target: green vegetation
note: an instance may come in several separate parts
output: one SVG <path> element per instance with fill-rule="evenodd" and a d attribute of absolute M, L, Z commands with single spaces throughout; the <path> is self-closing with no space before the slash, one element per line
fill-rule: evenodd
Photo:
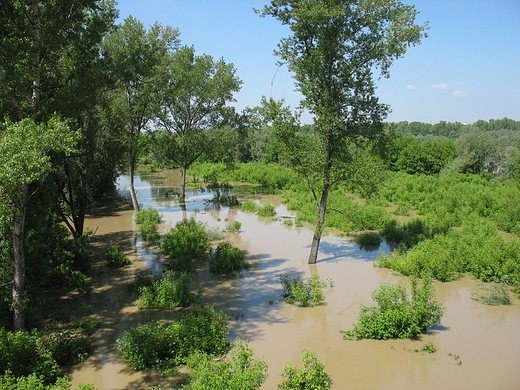
<path fill-rule="evenodd" d="M 323 289 L 328 284 L 321 280 L 318 274 L 312 274 L 306 281 L 302 281 L 298 276 L 291 277 L 285 274 L 279 276 L 283 287 L 283 291 L 282 295 L 285 302 L 292 304 L 296 302 L 300 304 L 303 307 L 313 307 L 323 302 Z"/>
<path fill-rule="evenodd" d="M 434 353 L 437 351 L 437 347 L 430 341 L 423 346 L 423 348 L 419 349 L 410 350 L 410 352 L 421 352 Z"/>
<path fill-rule="evenodd" d="M 194 307 L 191 311 L 183 315 L 179 321 L 169 324 L 158 322 L 152 322 L 144 324 L 126 331 L 123 337 L 117 340 L 122 359 L 134 370 L 143 370 L 147 368 L 158 368 L 165 369 L 186 363 L 189 356 L 196 352 L 202 352 L 214 357 L 221 355 L 229 348 L 229 342 L 224 338 L 228 333 L 225 323 L 225 316 L 223 312 L 216 313 L 212 307 Z"/>
<path fill-rule="evenodd" d="M 274 206 L 270 204 L 266 204 L 263 206 L 259 206 L 256 211 L 257 215 L 263 217 L 273 217 L 277 214 Z"/>
<path fill-rule="evenodd" d="M 243 251 L 228 242 L 223 242 L 218 244 L 217 248 L 212 251 L 209 257 L 209 262 L 210 272 L 218 274 L 227 274 L 239 271 L 244 268 L 248 268 L 249 264 L 245 259 L 245 255 Z"/>
<path fill-rule="evenodd" d="M 363 233 L 356 236 L 355 239 L 356 244 L 357 244 L 362 247 L 379 246 L 382 240 L 381 236 L 377 233 L 371 232 L 366 232 L 368 233 Z"/>
<path fill-rule="evenodd" d="M 141 210 L 136 213 L 135 219 L 135 223 L 140 225 L 140 230 L 141 236 L 145 239 L 151 240 L 155 240 L 159 238 L 158 225 L 162 222 L 162 218 L 158 211 L 154 207 L 149 207 L 149 208 Z"/>
<path fill-rule="evenodd" d="M 258 206 L 254 201 L 247 199 L 240 205 L 240 209 L 243 211 L 254 212 L 257 210 Z"/>
<path fill-rule="evenodd" d="M 162 253 L 168 257 L 168 264 L 172 269 L 180 271 L 190 271 L 192 268 L 192 261 L 206 256 L 210 248 L 209 237 L 204 224 L 198 222 L 192 217 L 189 219 L 178 222 L 172 230 L 164 235 L 161 247 Z"/>
<path fill-rule="evenodd" d="M 281 375 L 288 379 L 277 387 L 280 389 L 289 390 L 326 390 L 330 389 L 331 381 L 329 374 L 325 373 L 323 365 L 315 353 L 311 350 L 307 350 L 303 352 L 302 357 L 303 367 L 299 367 L 288 364 L 285 365 Z"/>
<path fill-rule="evenodd" d="M 226 227 L 226 231 L 227 231 L 231 233 L 239 233 L 240 230 L 242 225 L 241 222 L 236 221 L 231 224 L 230 224 Z"/>
<path fill-rule="evenodd" d="M 344 338 L 352 340 L 371 339 L 411 338 L 426 332 L 427 327 L 433 327 L 438 323 L 445 312 L 445 308 L 435 301 L 431 278 L 427 275 L 422 281 L 422 287 L 418 283 L 418 278 L 411 278 L 412 292 L 412 300 L 408 300 L 406 289 L 403 285 L 382 284 L 372 293 L 372 297 L 378 306 L 367 306 L 361 303 L 358 324 L 354 324 L 354 330 L 342 331 Z"/>
<path fill-rule="evenodd" d="M 132 262 L 120 247 L 116 246 L 111 246 L 106 248 L 104 252 L 105 262 L 105 266 L 109 267 L 113 267 L 117 268 L 132 264 Z"/>
<path fill-rule="evenodd" d="M 183 273 L 178 275 L 173 271 L 166 270 L 161 277 L 155 280 L 149 285 L 143 285 L 138 288 L 139 296 L 137 304 L 140 309 L 158 308 L 167 309 L 172 309 L 178 307 L 186 307 L 193 303 L 195 299 L 194 295 L 190 291 L 191 276 L 187 273 Z"/>
<path fill-rule="evenodd" d="M 473 298 L 486 305 L 512 305 L 513 301 L 513 297 L 510 290 L 508 284 L 503 281 L 497 283 L 493 283 L 489 286 L 485 286 L 483 283 L 479 283 L 480 289 L 488 292 L 485 296 L 480 293 L 473 292 L 472 294 Z"/>
<path fill-rule="evenodd" d="M 256 358 L 253 351 L 249 347 L 246 342 L 238 340 L 233 344 L 233 347 L 228 358 L 216 361 L 209 355 L 200 352 L 196 352 L 187 359 L 187 365 L 190 370 L 189 377 L 190 383 L 183 388 L 193 390 L 225 389 L 228 390 L 252 390 L 259 389 L 265 380 L 267 365 L 264 361 Z"/>

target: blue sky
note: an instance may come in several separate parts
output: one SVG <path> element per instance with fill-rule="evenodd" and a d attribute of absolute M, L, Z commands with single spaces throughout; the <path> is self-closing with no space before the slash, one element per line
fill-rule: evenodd
<path fill-rule="evenodd" d="M 388 116 L 387 121 L 417 121 L 435 124 L 440 121 L 472 123 L 480 119 L 499 119 L 505 117 L 520 121 L 520 0 L 403 0 L 408 4 L 414 4 L 419 12 L 417 23 L 429 22 L 428 36 L 420 45 L 410 48 L 403 58 L 396 61 L 390 71 L 390 78 L 379 80 L 377 93 L 381 102 L 391 105 L 392 113 Z M 284 99 L 293 109 L 298 106 L 301 95 L 294 91 L 294 81 L 285 66 L 278 69 L 273 52 L 281 38 L 289 35 L 289 29 L 273 18 L 260 18 L 251 8 L 262 8 L 268 0 L 119 0 L 120 22 L 129 15 L 136 17 L 147 27 L 155 22 L 180 29 L 182 45 L 194 45 L 197 54 L 208 54 L 234 64 L 238 76 L 243 82 L 241 91 L 235 95 L 237 109 L 257 106 L 262 96 Z M 312 123 L 310 114 L 304 114 L 302 122 Z"/>

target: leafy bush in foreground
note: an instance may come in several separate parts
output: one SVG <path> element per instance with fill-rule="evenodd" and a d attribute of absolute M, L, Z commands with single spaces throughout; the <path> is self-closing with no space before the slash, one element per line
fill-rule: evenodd
<path fill-rule="evenodd" d="M 220 274 L 226 274 L 241 270 L 243 268 L 249 268 L 249 263 L 245 259 L 245 255 L 243 251 L 228 242 L 222 242 L 217 247 L 210 255 L 209 265 L 210 263 L 210 272 Z"/>
<path fill-rule="evenodd" d="M 281 375 L 288 380 L 278 386 L 279 389 L 290 390 L 325 390 L 330 389 L 331 381 L 329 374 L 325 373 L 323 365 L 315 353 L 311 350 L 307 350 L 302 353 L 303 368 L 297 367 L 289 364 L 285 365 Z"/>
<path fill-rule="evenodd" d="M 320 304 L 323 300 L 323 289 L 326 285 L 326 283 L 320 279 L 319 274 L 312 274 L 310 278 L 306 281 L 302 281 L 299 277 L 291 277 L 286 274 L 280 275 L 281 283 L 283 287 L 283 293 L 282 293 L 284 301 L 291 304 L 298 301 L 302 307 L 311 307 Z"/>
<path fill-rule="evenodd" d="M 145 285 L 138 288 L 139 296 L 137 304 L 140 309 L 157 308 L 172 309 L 178 307 L 186 307 L 190 305 L 194 299 L 193 295 L 190 291 L 191 276 L 187 273 L 183 273 L 178 277 L 174 271 L 165 271 L 163 277 L 153 281 L 151 285 Z"/>
<path fill-rule="evenodd" d="M 207 255 L 210 248 L 209 237 L 204 224 L 198 222 L 192 217 L 188 220 L 184 220 L 177 223 L 175 227 L 163 237 L 163 241 L 161 247 L 162 252 L 169 258 L 169 263 L 170 267 L 176 270 L 185 271 L 191 270 L 191 266 L 192 260 L 201 258 Z"/>
<path fill-rule="evenodd" d="M 191 383 L 184 388 L 190 390 L 223 389 L 230 390 L 252 390 L 259 389 L 265 380 L 267 365 L 264 361 L 256 358 L 253 351 L 248 346 L 245 342 L 239 340 L 235 342 L 229 358 L 217 362 L 213 360 L 211 356 L 198 352 L 192 355 L 188 359 L 188 366 L 191 371 L 189 376 Z"/>
<path fill-rule="evenodd" d="M 436 325 L 445 312 L 444 306 L 435 301 L 431 278 L 427 276 L 422 281 L 422 286 L 418 286 L 418 278 L 411 278 L 412 292 L 412 301 L 408 300 L 406 289 L 403 285 L 381 284 L 371 295 L 377 306 L 370 306 L 360 305 L 360 313 L 358 317 L 358 323 L 354 325 L 354 330 L 342 331 L 344 338 L 353 340 L 368 339 L 410 338 L 425 332 L 427 328 Z"/>
<path fill-rule="evenodd" d="M 228 333 L 225 323 L 225 316 L 223 312 L 216 313 L 212 307 L 195 307 L 192 311 L 181 317 L 180 321 L 168 325 L 157 321 L 138 326 L 125 332 L 122 338 L 118 339 L 118 348 L 123 359 L 133 370 L 143 370 L 147 368 L 166 368 L 186 363 L 188 356 L 196 352 L 202 352 L 212 356 L 218 356 L 227 350 L 229 343 L 225 338 Z"/>

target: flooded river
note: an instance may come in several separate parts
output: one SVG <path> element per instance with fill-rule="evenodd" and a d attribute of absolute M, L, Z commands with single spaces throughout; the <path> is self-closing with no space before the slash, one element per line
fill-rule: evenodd
<path fill-rule="evenodd" d="M 308 229 L 285 225 L 282 221 L 295 216 L 284 207 L 278 196 L 235 193 L 241 202 L 248 197 L 260 204 L 274 204 L 280 219 L 264 218 L 232 208 L 207 208 L 203 200 L 212 198 L 213 194 L 197 190 L 188 191 L 185 212 L 181 209 L 172 193 L 180 187 L 180 178 L 175 170 L 143 174 L 135 179 L 140 204 L 157 208 L 165 222 L 161 227 L 165 233 L 187 214 L 213 228 L 225 229 L 227 225 L 236 221 L 241 223 L 240 233 L 227 234 L 227 239 L 245 251 L 251 267 L 239 276 L 212 276 L 203 268 L 194 277 L 194 290 L 199 282 L 205 285 L 205 302 L 227 313 L 230 341 L 238 337 L 248 340 L 257 357 L 263 358 L 269 366 L 268 376 L 262 389 L 274 389 L 284 380 L 280 375 L 285 363 L 301 365 L 301 353 L 306 349 L 314 350 L 331 376 L 334 390 L 391 390 L 395 389 L 440 390 L 520 390 L 520 301 L 516 299 L 513 306 L 485 306 L 471 299 L 471 292 L 479 290 L 477 281 L 467 278 L 448 283 L 435 282 L 437 300 L 447 306 L 447 313 L 439 325 L 417 340 L 361 341 L 343 341 L 340 331 L 350 329 L 356 321 L 360 303 L 372 304 L 370 293 L 382 282 L 408 284 L 408 279 L 394 275 L 389 270 L 374 268 L 373 262 L 386 247 L 370 252 L 361 250 L 350 240 L 329 235 L 322 240 L 318 262 L 314 265 L 306 264 L 313 232 Z M 167 311 L 139 311 L 133 304 L 135 298 L 125 286 L 140 269 L 159 267 L 160 259 L 144 245 L 136 231 L 132 210 L 101 209 L 89 217 L 87 225 L 97 231 L 92 243 L 100 249 L 108 245 L 120 245 L 131 257 L 134 265 L 121 269 L 96 268 L 94 278 L 94 288 L 88 299 L 103 325 L 94 335 L 94 353 L 84 362 L 69 369 L 73 387 L 84 382 L 95 384 L 100 390 L 131 389 L 148 389 L 157 384 L 168 390 L 178 378 L 163 378 L 155 371 L 133 372 L 116 357 L 116 340 L 129 328 L 153 319 L 169 318 L 175 314 Z M 280 273 L 306 278 L 316 272 L 322 280 L 331 279 L 334 286 L 325 288 L 325 304 L 314 308 L 300 308 L 281 302 Z M 423 347 L 430 340 L 439 349 L 434 354 L 409 352 Z M 123 176 L 118 183 L 122 192 L 127 188 L 127 180 Z"/>

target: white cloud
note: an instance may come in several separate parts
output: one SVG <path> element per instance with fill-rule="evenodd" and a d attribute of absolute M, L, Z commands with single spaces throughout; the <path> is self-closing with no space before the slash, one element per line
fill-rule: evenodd
<path fill-rule="evenodd" d="M 445 83 L 440 83 L 442 84 L 432 85 L 431 88 L 438 89 L 444 89 L 448 88 L 448 85 Z"/>
<path fill-rule="evenodd" d="M 452 96 L 455 98 L 459 98 L 457 97 L 463 98 L 467 96 L 469 94 L 460 90 L 455 90 Z"/>
<path fill-rule="evenodd" d="M 408 89 L 416 89 L 417 87 L 413 85 L 409 85 L 405 88 Z"/>
<path fill-rule="evenodd" d="M 457 82 L 453 85 L 455 86 L 459 86 L 465 84 L 462 82 Z"/>

